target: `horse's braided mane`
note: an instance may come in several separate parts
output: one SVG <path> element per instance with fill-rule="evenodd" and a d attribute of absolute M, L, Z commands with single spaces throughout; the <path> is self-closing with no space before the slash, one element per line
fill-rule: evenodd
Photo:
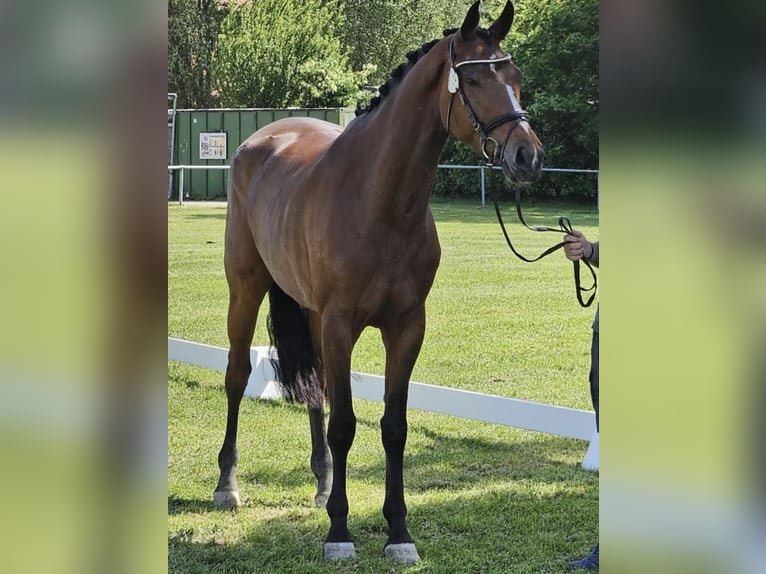
<path fill-rule="evenodd" d="M 391 72 L 387 81 L 378 88 L 379 95 L 372 98 L 367 106 L 363 107 L 358 103 L 355 113 L 356 117 L 376 109 L 394 87 L 399 84 L 412 67 L 440 41 L 440 39 L 436 39 L 424 44 L 416 50 L 411 51 L 406 54 L 407 62 L 401 64 Z M 456 31 L 456 29 L 444 30 L 443 36 L 446 36 Z"/>
<path fill-rule="evenodd" d="M 367 106 L 363 107 L 358 104 L 355 113 L 356 117 L 362 115 L 376 109 L 389 93 L 395 87 L 400 83 L 404 77 L 424 55 L 428 53 L 441 39 L 435 39 L 422 45 L 419 49 L 411 51 L 406 54 L 407 62 L 401 64 L 391 72 L 387 81 L 378 88 L 379 96 L 373 97 Z M 491 35 L 491 31 L 480 28 L 476 28 L 476 32 L 482 39 L 489 39 Z M 457 31 L 457 27 L 443 30 L 443 37 L 449 36 Z"/>

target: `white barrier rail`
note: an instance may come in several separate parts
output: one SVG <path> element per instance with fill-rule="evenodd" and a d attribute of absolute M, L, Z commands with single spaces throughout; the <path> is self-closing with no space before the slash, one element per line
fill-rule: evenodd
<path fill-rule="evenodd" d="M 593 412 L 479 393 L 415 382 L 410 382 L 408 406 L 415 409 L 572 438 L 591 441 L 582 466 L 589 470 L 598 470 L 598 435 Z M 228 359 L 228 349 L 168 337 L 168 359 L 225 372 Z M 244 394 L 250 398 L 277 399 L 282 397 L 281 389 L 276 382 L 269 347 L 251 347 L 252 371 Z M 384 377 L 361 373 L 352 373 L 352 394 L 356 398 L 382 402 L 384 393 Z"/>

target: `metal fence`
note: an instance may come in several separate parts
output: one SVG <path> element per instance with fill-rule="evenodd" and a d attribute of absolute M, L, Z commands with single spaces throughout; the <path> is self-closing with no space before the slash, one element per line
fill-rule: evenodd
<path fill-rule="evenodd" d="M 186 170 L 228 170 L 230 165 L 170 165 L 167 170 L 179 172 L 178 183 L 178 203 L 183 205 L 184 199 L 190 199 L 188 192 L 186 191 L 184 174 Z M 486 204 L 486 170 L 490 168 L 485 165 L 465 165 L 439 164 L 437 168 L 444 169 L 465 169 L 480 170 L 481 204 L 483 208 Z M 542 172 L 561 173 L 570 173 L 591 174 L 595 175 L 596 183 L 596 194 L 597 202 L 599 197 L 598 182 L 599 170 L 570 168 L 543 168 Z M 501 169 L 498 165 L 491 168 L 497 170 Z M 223 189 L 226 189 L 226 183 L 224 180 Z M 167 198 L 171 199 L 170 191 Z"/>

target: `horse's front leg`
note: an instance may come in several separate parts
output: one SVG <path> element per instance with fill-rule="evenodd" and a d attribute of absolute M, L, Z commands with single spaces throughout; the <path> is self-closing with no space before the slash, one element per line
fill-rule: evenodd
<path fill-rule="evenodd" d="M 347 525 L 349 508 L 346 490 L 347 457 L 355 435 L 356 421 L 353 409 L 350 380 L 351 368 L 351 352 L 355 338 L 352 333 L 349 323 L 342 318 L 328 314 L 323 316 L 321 334 L 323 367 L 330 410 L 327 438 L 332 455 L 333 475 L 332 485 L 326 507 L 331 523 L 324 547 L 324 558 L 330 560 L 356 557 L 352 538 Z"/>
<path fill-rule="evenodd" d="M 411 563 L 421 561 L 406 523 L 407 510 L 404 499 L 403 482 L 403 456 L 407 435 L 407 401 L 409 380 L 422 344 L 425 328 L 425 308 L 421 306 L 398 317 L 390 323 L 381 327 L 381 331 L 386 351 L 385 392 L 384 398 L 385 402 L 384 414 L 381 420 L 382 441 L 386 454 L 386 485 L 383 512 L 389 526 L 389 535 L 384 549 L 386 556 L 398 562 Z"/>

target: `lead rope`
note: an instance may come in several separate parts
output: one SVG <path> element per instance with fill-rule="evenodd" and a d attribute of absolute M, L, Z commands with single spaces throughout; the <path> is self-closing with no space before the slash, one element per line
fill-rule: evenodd
<path fill-rule="evenodd" d="M 585 259 L 573 261 L 575 289 L 578 302 L 581 306 L 586 308 L 590 306 L 595 298 L 597 287 L 597 277 L 592 265 Z M 531 263 L 539 260 L 564 247 L 567 241 L 562 241 L 546 250 L 532 260 L 528 258 L 518 252 L 514 247 L 506 230 L 498 203 L 499 193 L 494 190 L 492 171 L 493 164 L 488 162 L 490 187 L 490 194 L 493 200 L 496 214 L 506 241 L 512 252 L 520 259 L 525 262 Z M 559 216 L 559 229 L 546 226 L 529 226 L 525 221 L 522 214 L 520 202 L 520 189 L 518 184 L 515 188 L 515 197 L 516 209 L 520 222 L 528 229 L 535 232 L 556 232 L 566 234 L 572 234 L 573 230 L 570 220 L 565 216 Z M 588 268 L 592 277 L 592 285 L 587 288 L 582 288 L 580 276 L 580 260 Z M 583 293 L 592 292 L 585 302 L 583 298 Z"/>

